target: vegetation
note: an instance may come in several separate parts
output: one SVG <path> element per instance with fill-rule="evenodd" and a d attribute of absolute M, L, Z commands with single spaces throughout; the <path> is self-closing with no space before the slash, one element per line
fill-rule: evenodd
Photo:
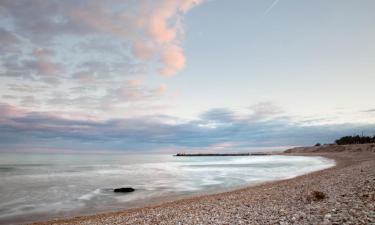
<path fill-rule="evenodd" d="M 362 136 L 356 135 L 354 136 L 347 136 L 341 137 L 341 138 L 336 140 L 335 143 L 339 145 L 357 144 L 364 144 L 371 143 L 375 143 L 375 134 L 373 137 L 369 136 Z"/>

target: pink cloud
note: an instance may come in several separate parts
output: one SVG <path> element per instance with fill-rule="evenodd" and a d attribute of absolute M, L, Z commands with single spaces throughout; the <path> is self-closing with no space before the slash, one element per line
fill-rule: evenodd
<path fill-rule="evenodd" d="M 54 75 L 58 74 L 60 70 L 58 67 L 58 65 L 53 62 L 52 63 L 51 56 L 52 56 L 51 52 L 48 51 L 43 49 L 34 49 L 32 54 L 36 59 L 36 65 L 38 72 L 42 75 Z"/>
<path fill-rule="evenodd" d="M 15 117 L 20 117 L 24 115 L 28 112 L 26 110 L 16 106 L 4 103 L 0 103 L 0 124 L 10 124 L 14 123 L 9 119 Z"/>
<path fill-rule="evenodd" d="M 155 41 L 159 43 L 170 43 L 175 39 L 177 31 L 175 27 L 168 25 L 168 20 L 177 13 L 180 1 L 172 0 L 165 0 L 160 3 L 160 5 L 154 8 L 146 23 L 146 31 L 151 38 Z"/>
<path fill-rule="evenodd" d="M 79 24 L 83 24 L 95 31 L 99 31 L 104 33 L 108 33 L 122 38 L 128 38 L 131 34 L 131 26 L 129 26 L 128 18 L 124 15 L 113 14 L 112 8 L 110 8 L 114 6 L 103 1 L 90 1 L 83 7 L 74 7 L 69 11 L 69 15 L 73 20 Z"/>
<path fill-rule="evenodd" d="M 185 67 L 185 57 L 181 47 L 176 44 L 182 29 L 181 20 L 182 14 L 186 13 L 193 7 L 200 4 L 203 0 L 162 0 L 157 2 L 149 1 L 142 1 L 138 3 L 137 9 L 135 14 L 130 14 L 126 11 L 113 15 L 111 9 L 100 3 L 101 8 L 97 5 L 91 4 L 89 12 L 87 9 L 75 9 L 71 14 L 76 21 L 84 24 L 92 29 L 105 33 L 109 33 L 115 36 L 129 40 L 131 43 L 131 50 L 134 57 L 143 60 L 148 60 L 154 56 L 159 56 L 160 61 L 164 67 L 159 71 L 161 75 L 173 75 Z"/>
<path fill-rule="evenodd" d="M 118 87 L 108 91 L 107 97 L 103 99 L 103 103 L 108 106 L 113 105 L 111 104 L 117 103 L 134 102 L 147 101 L 153 99 L 158 99 L 167 92 L 167 87 L 164 83 L 154 88 L 149 88 L 143 85 L 142 84 L 141 80 L 129 80 L 122 85 Z"/>
<path fill-rule="evenodd" d="M 135 40 L 132 45 L 132 51 L 133 55 L 140 59 L 149 59 L 155 52 L 155 48 L 151 42 L 136 40 Z"/>
<path fill-rule="evenodd" d="M 167 85 L 166 84 L 162 84 L 155 90 L 155 94 L 160 95 L 166 94 L 165 93 L 167 90 Z"/>
<path fill-rule="evenodd" d="M 180 45 L 180 39 L 183 30 L 182 17 L 194 7 L 202 3 L 204 0 L 161 0 L 157 1 L 147 0 L 136 1 L 135 4 L 124 7 L 120 3 L 115 11 L 114 6 L 105 2 L 99 1 L 90 1 L 87 3 L 79 6 L 73 5 L 68 5 L 66 9 L 67 17 L 71 23 L 76 25 L 81 32 L 85 33 L 99 33 L 107 35 L 111 35 L 130 44 L 132 54 L 135 58 L 143 60 L 152 60 L 154 55 L 163 64 L 163 68 L 159 71 L 161 75 L 174 75 L 185 67 L 185 57 L 182 49 Z M 39 63 L 40 69 L 48 74 L 56 73 L 56 67 L 46 58 L 42 58 Z M 175 57 L 174 61 L 171 57 Z"/>
<path fill-rule="evenodd" d="M 132 79 L 134 80 L 129 80 L 128 82 L 129 86 L 137 87 L 141 85 L 142 81 L 137 79 Z"/>
<path fill-rule="evenodd" d="M 185 57 L 180 47 L 175 45 L 171 45 L 162 50 L 160 57 L 161 57 L 161 61 L 164 65 L 159 71 L 161 75 L 165 76 L 169 76 L 174 74 L 179 71 L 185 67 Z"/>
<path fill-rule="evenodd" d="M 163 0 L 156 4 L 152 5 L 151 9 L 146 7 L 141 9 L 143 17 L 139 19 L 137 24 L 140 30 L 145 30 L 146 36 L 150 42 L 154 43 L 155 49 L 158 49 L 156 53 L 160 58 L 160 62 L 164 65 L 159 71 L 159 73 L 164 76 L 170 76 L 180 71 L 185 65 L 185 57 L 182 48 L 177 44 L 180 35 L 182 34 L 183 28 L 181 21 L 182 14 L 186 13 L 195 6 L 202 4 L 203 0 Z M 133 52 L 134 56 L 143 59 L 150 57 L 150 48 L 143 43 L 138 41 L 133 44 Z"/>
<path fill-rule="evenodd" d="M 195 6 L 196 6 L 202 3 L 203 0 L 185 0 L 181 2 L 180 7 L 179 7 L 181 11 L 186 12 L 188 11 Z"/>
<path fill-rule="evenodd" d="M 15 106 L 4 103 L 0 103 L 0 118 L 14 117 L 22 115 L 26 112 L 25 110 Z"/>

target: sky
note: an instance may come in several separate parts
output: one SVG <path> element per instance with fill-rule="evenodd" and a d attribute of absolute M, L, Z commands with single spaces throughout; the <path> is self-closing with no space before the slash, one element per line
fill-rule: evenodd
<path fill-rule="evenodd" d="M 271 0 L 80 0 L 1 0 L 0 8 L 0 152 L 100 152 L 253 151 L 261 149 L 276 149 L 332 142 L 340 136 L 358 134 L 375 135 L 375 13 L 375 0 L 317 0 L 313 1 Z"/>

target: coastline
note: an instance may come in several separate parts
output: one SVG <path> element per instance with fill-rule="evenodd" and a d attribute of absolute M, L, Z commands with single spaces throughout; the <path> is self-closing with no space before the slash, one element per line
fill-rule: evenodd
<path fill-rule="evenodd" d="M 320 156 L 336 160 L 334 167 L 302 175 L 290 179 L 268 182 L 227 192 L 191 197 L 139 208 L 130 209 L 117 212 L 101 213 L 93 215 L 31 223 L 35 225 L 48 224 L 179 224 L 234 224 L 280 224 L 295 223 L 299 224 L 324 223 L 329 224 L 352 221 L 357 224 L 366 224 L 375 222 L 374 208 L 374 190 L 368 187 L 375 187 L 375 155 L 373 151 L 369 151 L 354 149 L 355 146 L 350 146 L 348 150 L 338 150 L 331 146 L 317 148 L 306 148 L 300 153 L 300 149 L 287 153 L 279 153 L 285 155 Z M 363 209 L 357 211 L 366 215 L 354 216 L 355 212 L 349 211 L 353 204 Z M 316 201 L 312 195 L 315 191 L 323 193 L 326 197 Z M 359 194 L 352 191 L 365 192 Z M 354 189 L 353 185 L 361 186 Z"/>

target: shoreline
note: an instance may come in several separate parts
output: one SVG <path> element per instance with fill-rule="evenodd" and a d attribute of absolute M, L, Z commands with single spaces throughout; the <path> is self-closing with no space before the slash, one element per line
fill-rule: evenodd
<path fill-rule="evenodd" d="M 0 224 L 21 224 L 54 220 L 62 220 L 77 217 L 87 216 L 115 212 L 121 212 L 127 210 L 140 208 L 150 206 L 156 206 L 167 202 L 171 202 L 195 197 L 215 194 L 219 194 L 225 192 L 229 192 L 244 188 L 255 186 L 266 182 L 270 182 L 278 180 L 287 179 L 305 174 L 310 170 L 306 171 L 303 166 L 296 166 L 302 170 L 290 170 L 289 172 L 285 171 L 286 175 L 279 178 L 273 177 L 275 178 L 270 177 L 262 181 L 260 180 L 256 182 L 252 181 L 240 183 L 236 185 L 225 187 L 225 183 L 222 185 L 218 185 L 214 188 L 208 189 L 202 189 L 199 191 L 189 192 L 171 193 L 163 196 L 147 197 L 141 193 L 138 197 L 141 200 L 130 202 L 126 202 L 122 205 L 114 203 L 115 204 L 110 205 L 105 202 L 102 204 L 100 200 L 95 202 L 92 207 L 91 202 L 84 202 L 85 206 L 72 211 L 57 213 L 55 211 L 43 210 L 44 208 L 35 207 L 35 211 L 41 209 L 39 214 L 28 215 L 25 213 L 18 213 L 18 216 L 7 220 L 3 219 Z M 319 169 L 323 169 L 334 165 L 333 161 L 321 158 L 311 157 L 312 161 L 322 161 L 316 164 L 315 169 L 311 167 L 311 171 L 316 171 Z M 243 173 L 246 176 L 253 176 L 251 172 L 247 174 Z M 279 156 L 285 158 L 285 160 L 289 161 L 293 159 L 286 159 L 287 156 Z M 309 159 L 300 159 L 303 161 L 310 161 Z M 280 157 L 275 155 L 276 159 Z M 77 205 L 82 202 L 76 202 Z M 267 158 L 262 160 L 266 160 L 267 164 Z M 205 180 L 201 181 L 205 183 Z M 74 204 L 72 207 L 76 207 Z M 222 160 L 218 158 L 218 160 Z"/>
<path fill-rule="evenodd" d="M 375 157 L 374 152 L 334 152 L 325 151 L 321 152 L 311 152 L 279 153 L 283 155 L 320 156 L 336 160 L 336 165 L 326 169 L 313 172 L 289 179 L 268 182 L 257 185 L 219 193 L 185 198 L 178 200 L 166 201 L 159 204 L 113 212 L 67 218 L 31 223 L 35 225 L 48 224 L 101 224 L 105 223 L 112 224 L 116 223 L 127 224 L 175 224 L 179 222 L 183 224 L 206 223 L 244 223 L 257 224 L 278 223 L 282 221 L 298 221 L 302 224 L 326 222 L 335 219 L 343 219 L 347 221 L 355 221 L 360 225 L 362 217 L 357 221 L 345 207 L 340 211 L 340 205 L 332 207 L 338 202 L 345 198 L 340 196 L 339 192 L 347 191 L 346 195 L 351 195 L 349 185 L 363 184 L 364 180 L 371 183 L 366 186 L 373 185 L 375 181 L 361 177 L 360 175 L 374 177 Z M 320 201 L 309 200 L 312 191 L 322 191 L 327 197 Z M 366 225 L 366 220 L 375 222 L 375 215 L 371 214 L 363 217 Z M 331 214 L 342 211 L 348 215 L 335 218 Z M 374 205 L 366 206 L 368 202 L 364 202 L 365 207 L 370 207 L 363 211 L 373 210 Z M 370 189 L 365 199 L 374 197 Z M 341 182 L 348 182 L 348 185 L 333 185 Z M 353 179 L 359 179 L 358 181 L 353 183 Z M 325 186 L 320 184 L 329 182 Z M 360 172 L 365 170 L 369 173 Z"/>

